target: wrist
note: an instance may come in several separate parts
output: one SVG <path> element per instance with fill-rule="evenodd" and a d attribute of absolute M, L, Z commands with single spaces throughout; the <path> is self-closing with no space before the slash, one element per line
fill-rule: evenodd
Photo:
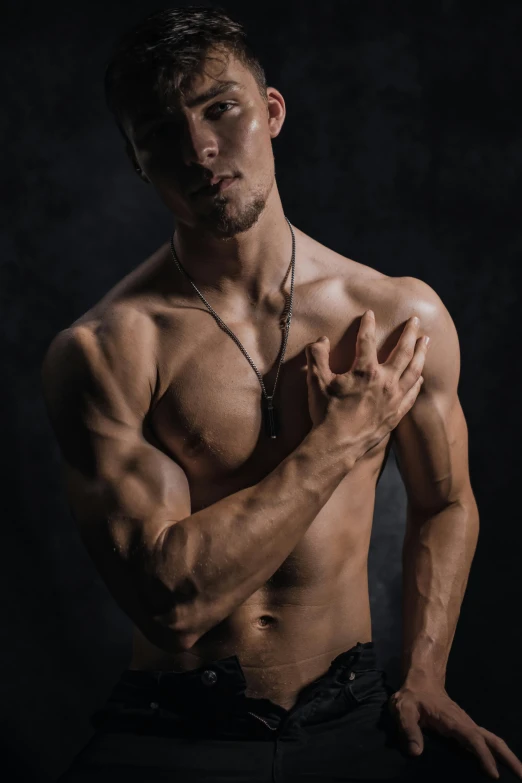
<path fill-rule="evenodd" d="M 352 438 L 341 437 L 338 428 L 334 426 L 328 419 L 324 419 L 321 423 L 313 427 L 309 434 L 316 443 L 316 447 L 320 453 L 329 454 L 335 462 L 343 466 L 346 473 L 352 470 L 360 455 L 357 449 L 356 444 Z"/>
<path fill-rule="evenodd" d="M 445 674 L 431 670 L 410 669 L 403 678 L 403 682 L 401 687 L 413 690 L 426 690 L 432 688 L 445 690 Z"/>

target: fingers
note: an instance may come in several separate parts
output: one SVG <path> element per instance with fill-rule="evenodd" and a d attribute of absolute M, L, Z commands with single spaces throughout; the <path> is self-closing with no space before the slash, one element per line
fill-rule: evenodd
<path fill-rule="evenodd" d="M 475 752 L 479 758 L 485 771 L 495 779 L 499 778 L 498 768 L 492 750 L 496 753 L 503 762 L 509 767 L 522 779 L 522 763 L 515 754 L 512 752 L 503 739 L 483 728 L 479 727 L 479 731 L 462 732 L 452 735 L 470 750 Z"/>
<path fill-rule="evenodd" d="M 367 310 L 362 317 L 357 335 L 356 342 L 355 358 L 350 371 L 357 369 L 365 370 L 370 366 L 376 366 L 378 362 L 377 357 L 375 326 L 375 317 L 372 310 Z"/>
<path fill-rule="evenodd" d="M 427 351 L 429 347 L 429 338 L 426 336 L 418 339 L 415 346 L 413 357 L 407 366 L 406 370 L 402 374 L 400 380 L 402 385 L 407 388 L 413 383 L 414 383 L 423 371 Z"/>
<path fill-rule="evenodd" d="M 489 749 L 487 744 L 482 734 L 475 731 L 463 732 L 461 728 L 460 732 L 453 734 L 454 738 L 470 750 L 474 751 L 479 758 L 486 773 L 496 779 L 500 778 L 496 763 L 493 755 Z"/>
<path fill-rule="evenodd" d="M 428 338 L 422 337 L 417 340 L 413 356 L 406 369 L 400 377 L 400 387 L 404 392 L 410 389 L 416 382 L 420 378 L 423 371 L 427 352 L 429 347 Z"/>
<path fill-rule="evenodd" d="M 522 779 L 522 763 L 515 754 L 508 746 L 504 740 L 491 732 L 481 727 L 482 736 L 483 735 L 486 742 L 492 750 L 494 750 L 501 760 L 509 767 Z"/>
<path fill-rule="evenodd" d="M 384 366 L 388 367 L 399 377 L 405 374 L 406 370 L 410 371 L 410 364 L 413 362 L 412 370 L 422 370 L 427 346 L 422 340 L 418 340 L 419 323 L 417 318 L 412 316 L 408 321 L 396 345 L 384 363 Z M 414 382 L 417 376 L 410 378 L 405 378 L 405 382 L 411 380 L 410 386 Z"/>
<path fill-rule="evenodd" d="M 420 376 L 406 393 L 402 400 L 396 415 L 399 416 L 399 421 L 412 408 L 416 400 L 423 382 L 424 380 L 423 376 Z"/>
<path fill-rule="evenodd" d="M 403 703 L 400 710 L 393 708 L 393 702 L 390 705 L 400 724 L 405 739 L 407 743 L 409 752 L 418 755 L 422 752 L 424 745 L 423 733 L 419 725 L 419 720 L 420 714 L 418 709 L 413 702 Z"/>
<path fill-rule="evenodd" d="M 315 380 L 323 389 L 330 383 L 334 376 L 329 365 L 329 357 L 330 343 L 328 337 L 322 336 L 316 342 L 309 344 L 305 347 L 305 353 L 307 361 L 307 375 L 309 381 Z"/>

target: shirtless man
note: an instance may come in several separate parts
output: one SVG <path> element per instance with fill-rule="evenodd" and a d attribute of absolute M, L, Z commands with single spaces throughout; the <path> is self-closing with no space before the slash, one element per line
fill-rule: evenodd
<path fill-rule="evenodd" d="M 113 780 L 116 770 L 135 770 L 133 780 L 155 781 L 171 769 L 174 780 L 315 781 L 407 778 L 421 769 L 398 742 L 387 744 L 393 722 L 412 754 L 428 744 L 421 727 L 456 740 L 478 757 L 485 772 L 496 778 L 495 756 L 522 776 L 522 765 L 501 739 L 476 724 L 445 693 L 444 673 L 478 535 L 478 516 L 468 474 L 466 425 L 457 395 L 460 349 L 453 321 L 436 293 L 419 279 L 389 277 L 330 250 L 287 222 L 275 180 L 272 141 L 282 131 L 286 103 L 243 47 L 240 26 L 214 9 L 158 11 L 139 34 L 160 45 L 169 28 L 171 92 L 158 90 L 145 61 L 116 55 L 108 92 L 131 160 L 142 180 L 152 184 L 177 221 L 171 250 L 170 239 L 52 342 L 43 364 L 43 392 L 63 456 L 68 499 L 86 546 L 110 591 L 135 624 L 132 660 L 97 723 L 98 731 L 65 780 Z M 367 561 L 376 488 L 393 436 L 409 504 L 404 567 L 404 643 L 402 688 L 393 695 L 374 659 L 367 575 Z M 281 427 L 275 439 L 263 428 L 260 381 L 237 343 L 221 327 L 175 259 L 248 353 L 272 393 L 285 329 L 289 339 L 273 399 Z M 291 328 L 279 323 L 292 289 L 288 270 L 295 235 L 295 276 Z M 469 754 L 454 753 L 446 763 L 463 764 L 469 780 L 485 777 Z M 176 70 L 184 52 L 189 71 Z M 418 779 L 428 780 L 429 764 Z"/>

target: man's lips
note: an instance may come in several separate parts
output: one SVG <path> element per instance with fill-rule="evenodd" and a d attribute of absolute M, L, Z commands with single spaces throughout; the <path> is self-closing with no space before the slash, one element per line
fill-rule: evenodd
<path fill-rule="evenodd" d="M 236 177 L 222 176 L 215 176 L 204 185 L 192 192 L 192 195 L 205 194 L 214 194 L 225 189 L 236 180 Z"/>

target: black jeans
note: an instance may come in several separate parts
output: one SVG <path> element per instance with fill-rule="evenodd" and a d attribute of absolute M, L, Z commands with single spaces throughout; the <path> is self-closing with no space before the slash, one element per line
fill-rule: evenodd
<path fill-rule="evenodd" d="M 181 673 L 125 670 L 105 706 L 90 718 L 96 732 L 59 783 L 106 783 L 119 780 L 128 783 L 154 783 L 167 780 L 176 783 L 332 783 L 336 781 L 444 781 L 447 777 L 464 782 L 488 780 L 477 759 L 452 740 L 425 732 L 425 751 L 418 759 L 408 756 L 386 702 L 393 691 L 387 684 L 385 671 L 377 668 L 373 642 L 359 643 L 333 660 L 328 671 L 301 690 L 295 705 L 289 711 L 269 700 L 245 697 L 246 681 L 237 656 L 222 659 L 195 670 Z M 514 780 L 505 768 L 499 764 L 502 780 Z"/>

